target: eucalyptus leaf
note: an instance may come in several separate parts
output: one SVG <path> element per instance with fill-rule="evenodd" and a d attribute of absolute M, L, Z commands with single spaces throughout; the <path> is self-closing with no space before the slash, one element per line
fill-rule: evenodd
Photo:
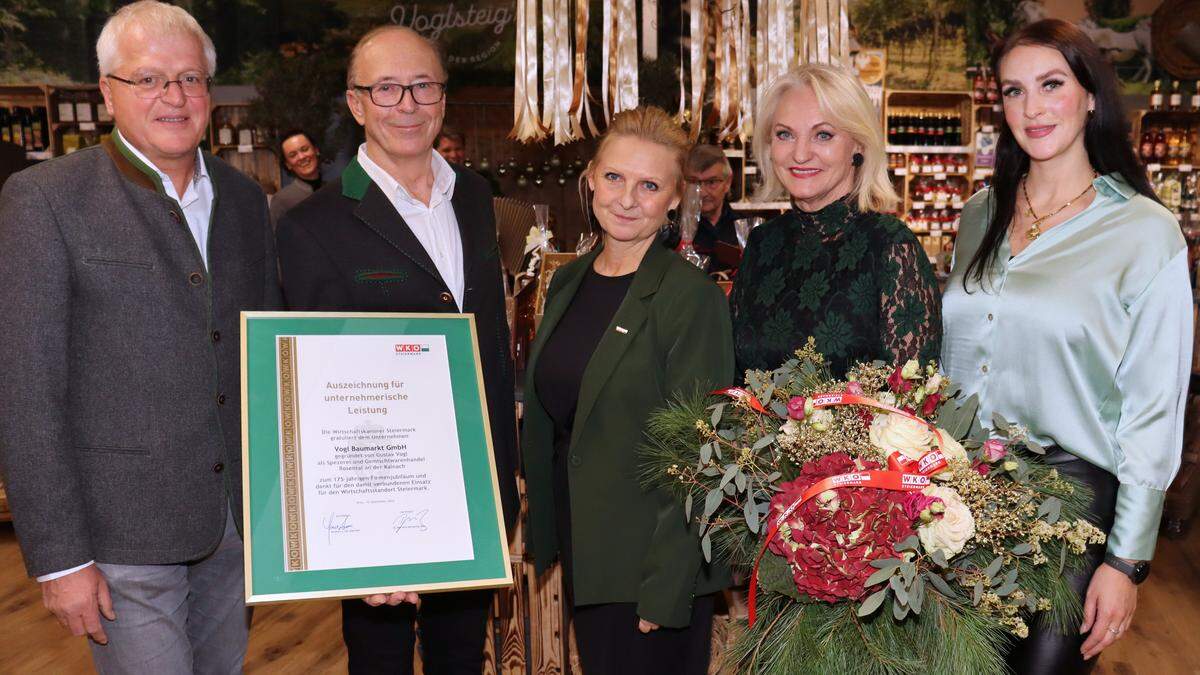
<path fill-rule="evenodd" d="M 864 585 L 866 588 L 888 580 L 895 574 L 897 567 L 891 567 L 878 570 L 871 575 L 866 581 Z"/>
<path fill-rule="evenodd" d="M 909 593 L 901 578 L 897 576 L 893 576 L 889 581 L 889 585 L 896 599 L 899 604 L 907 605 L 909 601 Z"/>
<path fill-rule="evenodd" d="M 711 425 L 714 429 L 717 428 L 722 417 L 726 404 L 724 403 L 720 403 L 715 405 L 710 419 Z"/>
<path fill-rule="evenodd" d="M 982 599 L 984 588 L 982 581 L 976 582 L 973 592 L 973 596 L 972 601 L 974 606 L 978 606 Z"/>
<path fill-rule="evenodd" d="M 773 382 L 767 382 L 762 392 L 760 397 L 760 401 L 768 401 L 772 400 L 775 390 L 775 386 Z"/>
<path fill-rule="evenodd" d="M 895 551 L 917 551 L 920 543 L 919 537 L 916 535 L 911 535 L 894 546 Z"/>
<path fill-rule="evenodd" d="M 925 591 L 925 584 L 922 577 L 916 577 L 910 586 L 910 599 L 909 604 L 913 613 L 919 615 L 923 604 Z"/>
<path fill-rule="evenodd" d="M 758 439 L 753 445 L 751 449 L 756 452 L 774 442 L 776 438 L 776 434 L 768 434 Z"/>
<path fill-rule="evenodd" d="M 1026 597 L 1025 605 L 1027 610 L 1032 613 L 1037 611 L 1037 598 L 1032 594 Z"/>
<path fill-rule="evenodd" d="M 721 438 L 728 441 L 733 441 L 736 439 L 737 435 L 736 431 L 731 429 L 719 429 L 716 434 Z"/>
<path fill-rule="evenodd" d="M 746 490 L 747 480 L 745 473 L 739 469 L 734 478 L 734 483 L 738 492 L 743 492 Z"/>
<path fill-rule="evenodd" d="M 693 495 L 690 491 L 686 497 L 684 502 L 685 518 L 685 522 L 690 522 L 691 518 L 691 514 L 693 502 Z"/>
<path fill-rule="evenodd" d="M 956 598 L 959 596 L 940 575 L 932 572 L 926 572 L 924 576 L 936 589 L 940 593 L 944 596 L 950 598 Z"/>
<path fill-rule="evenodd" d="M 721 475 L 721 471 L 719 467 L 713 466 L 709 465 L 711 466 L 707 466 L 701 471 L 702 475 L 710 477 L 715 477 Z"/>
<path fill-rule="evenodd" d="M 714 442 L 709 442 L 702 445 L 700 449 L 700 465 L 706 465 L 712 458 Z"/>
<path fill-rule="evenodd" d="M 748 496 L 743 508 L 744 517 L 746 521 L 748 529 L 753 533 L 758 533 L 760 522 L 758 509 L 752 494 Z"/>
<path fill-rule="evenodd" d="M 1009 428 L 1012 426 L 1010 422 L 999 413 L 998 412 L 993 414 L 993 421 L 996 430 L 1003 431 L 1006 435 L 1009 431 Z"/>
<path fill-rule="evenodd" d="M 1045 455 L 1046 451 L 1043 446 L 1029 439 L 1025 439 L 1024 444 L 1029 451 L 1035 454 L 1040 455 Z"/>
<path fill-rule="evenodd" d="M 948 567 L 948 562 L 946 558 L 944 550 L 936 547 L 931 555 L 931 558 L 936 565 L 942 568 Z"/>
<path fill-rule="evenodd" d="M 885 587 L 867 597 L 859 607 L 857 613 L 857 617 L 866 617 L 878 610 L 886 596 L 887 592 L 887 587 Z"/>
<path fill-rule="evenodd" d="M 1033 549 L 1032 545 L 1028 542 L 1021 542 L 1012 548 L 1011 551 L 1014 555 L 1021 556 L 1031 553 Z"/>
<path fill-rule="evenodd" d="M 770 404 L 769 408 L 776 415 L 781 418 L 788 418 L 788 413 L 786 404 L 776 400 L 772 400 Z"/>
<path fill-rule="evenodd" d="M 719 489 L 708 491 L 705 499 L 705 503 L 703 515 L 703 520 L 708 520 L 721 504 L 722 496 L 722 491 Z"/>
<path fill-rule="evenodd" d="M 994 591 L 997 595 L 1001 597 L 1005 597 L 1017 590 L 1018 586 L 1014 583 L 1005 583 L 999 588 Z"/>
<path fill-rule="evenodd" d="M 729 463 L 724 468 L 724 473 L 720 482 L 718 488 L 723 489 L 733 480 L 739 469 L 738 465 L 735 463 Z"/>
<path fill-rule="evenodd" d="M 908 604 L 893 603 L 893 615 L 896 621 L 902 621 L 907 616 L 909 609 Z"/>
<path fill-rule="evenodd" d="M 730 496 L 733 496 L 738 492 L 734 483 L 726 483 L 723 489 L 724 493 Z"/>
<path fill-rule="evenodd" d="M 712 559 L 711 546 L 711 534 L 707 532 L 701 540 L 701 546 L 705 561 L 711 563 Z"/>
<path fill-rule="evenodd" d="M 767 476 L 766 481 L 768 483 L 773 483 L 779 479 L 782 474 L 778 471 L 774 471 Z"/>
<path fill-rule="evenodd" d="M 1056 523 L 1061 514 L 1062 503 L 1060 499 L 1051 495 L 1039 506 L 1036 517 L 1045 519 L 1047 523 L 1052 525 Z"/>
<path fill-rule="evenodd" d="M 917 569 L 915 564 L 910 562 L 906 562 L 901 565 L 900 572 L 906 586 L 911 586 L 917 575 Z"/>
<path fill-rule="evenodd" d="M 1061 546 L 1059 563 L 1058 568 L 1058 574 L 1062 574 L 1066 564 L 1068 547 L 1064 542 Z"/>
<path fill-rule="evenodd" d="M 1017 580 L 1018 576 L 1018 569 L 1013 568 L 1005 575 L 1004 580 L 1004 584 L 1015 584 Z"/>
<path fill-rule="evenodd" d="M 995 576 L 1000 570 L 1003 564 L 1003 556 L 997 556 L 992 561 L 984 570 L 983 572 L 989 579 Z"/>
<path fill-rule="evenodd" d="M 905 562 L 899 558 L 890 558 L 888 559 L 878 559 L 872 560 L 869 564 L 877 569 L 888 569 L 898 567 Z"/>

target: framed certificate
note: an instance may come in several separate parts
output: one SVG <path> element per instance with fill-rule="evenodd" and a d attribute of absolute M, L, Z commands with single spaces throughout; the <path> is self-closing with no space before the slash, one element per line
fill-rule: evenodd
<path fill-rule="evenodd" d="M 246 598 L 248 604 L 308 598 L 349 597 L 399 590 L 427 592 L 510 585 L 512 581 L 473 315 L 448 314 L 243 312 L 241 316 L 244 519 Z"/>

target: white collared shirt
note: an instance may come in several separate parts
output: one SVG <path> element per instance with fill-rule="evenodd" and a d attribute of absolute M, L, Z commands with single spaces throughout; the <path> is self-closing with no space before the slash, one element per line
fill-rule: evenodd
<path fill-rule="evenodd" d="M 206 269 L 208 268 L 207 247 L 214 197 L 213 186 L 200 150 L 196 150 L 196 165 L 191 181 L 180 198 L 171 178 L 154 164 L 139 150 L 127 141 L 117 130 L 121 143 L 141 161 L 159 175 L 166 195 L 178 203 L 183 211 L 189 229 L 197 245 Z"/>
<path fill-rule="evenodd" d="M 456 176 L 452 168 L 436 151 L 430 150 L 434 180 L 428 206 L 412 196 L 407 189 L 367 156 L 365 143 L 358 149 L 357 160 L 367 174 L 382 191 L 424 248 L 453 296 L 459 309 L 463 308 L 464 286 L 463 252 L 460 230 L 451 200 L 454 192 Z"/>

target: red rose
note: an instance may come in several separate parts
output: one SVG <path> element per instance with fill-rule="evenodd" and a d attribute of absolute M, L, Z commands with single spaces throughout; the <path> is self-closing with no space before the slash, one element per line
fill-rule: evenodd
<path fill-rule="evenodd" d="M 792 420 L 802 421 L 806 415 L 806 407 L 807 401 L 805 397 L 795 396 L 790 399 L 787 405 L 788 415 Z"/>
<path fill-rule="evenodd" d="M 864 393 L 863 389 L 860 383 L 855 381 L 852 381 L 847 384 L 846 393 L 860 396 Z"/>
<path fill-rule="evenodd" d="M 898 366 L 889 377 L 887 382 L 891 390 L 896 393 L 906 393 L 912 389 L 912 384 L 902 376 L 902 368 Z"/>
<path fill-rule="evenodd" d="M 937 393 L 931 393 L 925 397 L 922 407 L 922 416 L 929 417 L 936 411 L 937 407 L 941 400 L 941 395 Z"/>

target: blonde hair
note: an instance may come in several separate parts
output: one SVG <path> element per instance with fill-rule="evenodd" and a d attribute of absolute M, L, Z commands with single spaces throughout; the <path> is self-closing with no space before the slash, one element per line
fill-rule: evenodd
<path fill-rule="evenodd" d="M 673 118 L 661 108 L 651 105 L 625 110 L 616 114 L 602 136 L 592 161 L 585 173 L 590 173 L 612 139 L 619 137 L 635 138 L 662 146 L 672 151 L 676 159 L 677 179 L 676 192 L 681 194 L 684 181 L 684 166 L 691 145 L 687 134 Z"/>
<path fill-rule="evenodd" d="M 449 79 L 445 50 L 441 43 L 425 36 L 410 27 L 393 24 L 384 24 L 371 29 L 360 38 L 353 48 L 348 59 L 346 81 L 347 90 L 358 84 L 354 82 L 356 63 L 361 53 L 370 42 L 380 35 L 397 32 L 408 35 L 427 45 L 433 52 L 441 69 L 444 81 Z"/>
<path fill-rule="evenodd" d="M 848 134 L 862 147 L 863 164 L 855 169 L 855 181 L 850 193 L 855 196 L 859 211 L 891 211 L 900 199 L 888 178 L 885 144 L 878 113 L 858 79 L 852 72 L 842 67 L 822 64 L 806 64 L 793 69 L 773 82 L 760 101 L 753 139 L 753 149 L 761 181 L 753 197 L 759 201 L 775 201 L 790 196 L 776 174 L 770 152 L 776 113 L 784 95 L 799 87 L 811 88 L 825 118 L 838 129 Z"/>
<path fill-rule="evenodd" d="M 150 35 L 192 36 L 200 43 L 208 69 L 207 75 L 212 76 L 216 70 L 216 53 L 212 41 L 192 15 L 182 8 L 154 0 L 140 0 L 121 8 L 107 20 L 96 42 L 97 63 L 101 76 L 111 74 L 118 67 L 119 41 L 126 31 L 136 26 Z"/>

